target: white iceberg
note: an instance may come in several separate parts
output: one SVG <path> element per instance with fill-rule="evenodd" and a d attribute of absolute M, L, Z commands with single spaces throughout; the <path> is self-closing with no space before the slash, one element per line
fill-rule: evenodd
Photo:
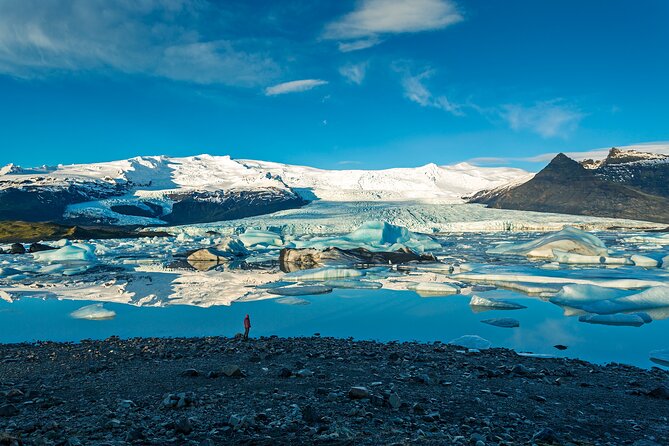
<path fill-rule="evenodd" d="M 487 324 L 503 328 L 516 328 L 520 326 L 519 321 L 513 318 L 495 318 L 491 319 L 482 320 L 481 322 Z"/>
<path fill-rule="evenodd" d="M 501 244 L 487 251 L 490 254 L 524 256 L 535 258 L 554 259 L 555 255 L 554 250 L 570 253 L 588 256 L 606 256 L 608 252 L 607 248 L 601 240 L 593 235 L 575 228 L 570 227 L 566 227 L 558 232 L 546 235 L 535 240 L 524 243 L 516 244 L 511 243 Z"/>
<path fill-rule="evenodd" d="M 245 247 L 253 247 L 257 246 L 270 247 L 283 247 L 283 240 L 281 236 L 274 232 L 255 229 L 251 228 L 247 228 L 243 234 L 239 235 L 238 239 L 242 241 Z"/>
<path fill-rule="evenodd" d="M 476 295 L 473 295 L 470 301 L 469 305 L 476 307 L 485 307 L 493 309 L 506 310 L 510 310 L 523 309 L 528 307 L 507 300 L 487 298 Z"/>
<path fill-rule="evenodd" d="M 100 303 L 88 305 L 76 310 L 70 314 L 71 317 L 76 319 L 97 320 L 106 320 L 113 319 L 116 315 L 115 311 L 104 308 L 104 304 Z"/>
<path fill-rule="evenodd" d="M 459 288 L 457 286 L 445 283 L 435 282 L 421 282 L 417 283 L 411 283 L 407 285 L 407 289 L 417 292 L 418 294 L 435 295 L 445 295 L 456 294 L 459 292 Z"/>
<path fill-rule="evenodd" d="M 661 267 L 664 269 L 669 269 L 669 255 L 666 256 L 662 258 Z"/>
<path fill-rule="evenodd" d="M 654 268 L 658 266 L 658 261 L 652 258 L 646 256 L 638 255 L 632 255 L 631 260 L 634 264 L 636 266 L 648 268 Z"/>
<path fill-rule="evenodd" d="M 637 293 L 627 295 L 622 297 L 593 301 L 586 301 L 578 305 L 571 303 L 569 306 L 578 308 L 589 313 L 604 314 L 609 314 L 630 312 L 642 310 L 659 308 L 669 306 L 669 286 L 656 286 Z"/>
<path fill-rule="evenodd" d="M 352 232 L 339 236 L 314 237 L 307 240 L 294 240 L 295 248 L 315 248 L 322 249 L 330 247 L 336 247 L 344 249 L 364 248 L 371 251 L 394 251 L 404 248 L 409 248 L 417 252 L 423 252 L 431 250 L 440 249 L 441 245 L 429 236 L 412 232 L 403 227 L 390 224 L 383 221 L 368 221 Z"/>
<path fill-rule="evenodd" d="M 628 295 L 629 291 L 620 290 L 592 285 L 586 285 L 579 284 L 575 285 L 566 285 L 554 296 L 548 300 L 556 305 L 570 306 L 576 308 L 582 303 L 613 299 Z"/>
<path fill-rule="evenodd" d="M 647 323 L 652 322 L 652 319 L 646 313 L 636 313 L 634 314 L 611 314 L 607 315 L 591 314 L 583 315 L 578 318 L 580 322 L 603 325 L 618 326 L 630 326 L 639 327 Z"/>
<path fill-rule="evenodd" d="M 74 261 L 97 262 L 98 260 L 95 254 L 95 245 L 84 243 L 74 243 L 58 249 L 38 252 L 32 254 L 33 258 L 38 261 L 47 262 L 61 262 Z"/>
<path fill-rule="evenodd" d="M 325 267 L 321 268 L 316 268 L 287 273 L 282 280 L 295 282 L 306 281 L 324 281 L 346 279 L 350 278 L 361 277 L 366 274 L 363 270 L 348 268 Z"/>
<path fill-rule="evenodd" d="M 477 335 L 465 335 L 450 341 L 449 344 L 458 346 L 470 349 L 483 350 L 488 349 L 492 346 L 491 342 Z"/>

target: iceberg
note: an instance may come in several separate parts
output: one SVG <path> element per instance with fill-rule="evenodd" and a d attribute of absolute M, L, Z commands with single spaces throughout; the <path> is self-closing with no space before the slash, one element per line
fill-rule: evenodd
<path fill-rule="evenodd" d="M 487 251 L 490 254 L 524 256 L 532 258 L 553 259 L 555 258 L 554 250 L 587 256 L 606 256 L 608 252 L 607 248 L 601 240 L 595 236 L 584 231 L 571 227 L 565 227 L 564 229 L 555 233 L 549 234 L 532 241 L 518 244 L 510 243 L 501 244 Z"/>
<path fill-rule="evenodd" d="M 605 315 L 593 314 L 583 315 L 578 318 L 580 322 L 603 325 L 618 326 L 630 326 L 639 327 L 647 323 L 652 322 L 652 319 L 646 313 L 637 313 L 635 314 L 613 314 Z"/>
<path fill-rule="evenodd" d="M 33 258 L 38 261 L 47 262 L 59 262 L 76 261 L 97 262 L 98 260 L 95 254 L 95 245 L 84 243 L 72 243 L 74 244 L 67 245 L 58 249 L 38 252 L 32 254 Z"/>
<path fill-rule="evenodd" d="M 661 267 L 664 269 L 669 269 L 669 255 L 666 256 L 662 258 Z"/>
<path fill-rule="evenodd" d="M 477 335 L 465 335 L 450 341 L 449 344 L 470 349 L 483 350 L 488 349 L 492 346 L 491 342 Z"/>
<path fill-rule="evenodd" d="M 567 306 L 578 308 L 580 303 L 593 302 L 597 301 L 613 299 L 629 295 L 629 291 L 608 288 L 592 285 L 586 285 L 578 284 L 576 285 L 566 285 L 554 296 L 549 299 L 550 302 L 558 305 Z"/>
<path fill-rule="evenodd" d="M 296 296 L 311 295 L 324 294 L 332 292 L 332 288 L 330 287 L 319 285 L 308 285 L 306 286 L 289 286 L 285 287 L 271 288 L 267 289 L 268 293 L 276 295 L 289 296 Z"/>
<path fill-rule="evenodd" d="M 76 319 L 97 320 L 106 320 L 113 319 L 116 315 L 115 311 L 104 308 L 104 303 L 98 303 L 96 304 L 88 305 L 76 310 L 70 314 L 71 317 Z"/>
<path fill-rule="evenodd" d="M 473 295 L 470 301 L 469 305 L 476 307 L 486 307 L 492 309 L 506 310 L 510 310 L 523 309 L 528 307 L 507 300 L 487 298 L 476 295 Z"/>
<path fill-rule="evenodd" d="M 652 309 L 669 306 L 669 286 L 655 286 L 640 292 L 621 297 L 592 301 L 586 301 L 577 305 L 573 302 L 567 305 L 580 309 L 589 313 L 604 314 L 610 314 L 630 312 L 649 309 Z"/>
<path fill-rule="evenodd" d="M 433 295 L 445 295 L 456 294 L 459 292 L 459 288 L 457 286 L 449 284 L 436 282 L 422 282 L 418 283 L 411 283 L 407 285 L 407 289 L 417 292 L 418 294 Z"/>
<path fill-rule="evenodd" d="M 265 247 L 282 247 L 284 243 L 280 235 L 271 231 L 265 231 L 251 228 L 247 228 L 244 233 L 240 234 L 238 237 L 245 247 L 254 247 L 258 246 Z"/>
<path fill-rule="evenodd" d="M 669 349 L 659 350 L 651 351 L 649 355 L 651 361 L 661 365 L 669 367 Z"/>
<path fill-rule="evenodd" d="M 314 248 L 323 249 L 333 247 L 344 249 L 364 248 L 370 251 L 382 251 L 389 252 L 404 248 L 408 248 L 419 253 L 431 250 L 440 249 L 441 245 L 430 236 L 423 234 L 414 233 L 403 227 L 390 224 L 383 221 L 369 221 L 364 223 L 353 232 L 339 236 L 314 237 L 307 240 L 294 240 L 295 248 Z"/>
<path fill-rule="evenodd" d="M 658 266 L 658 261 L 652 258 L 646 256 L 638 255 L 632 255 L 630 260 L 637 266 L 647 268 L 654 268 Z"/>
<path fill-rule="evenodd" d="M 345 279 L 350 278 L 361 277 L 365 275 L 364 271 L 357 269 L 329 267 L 324 267 L 322 268 L 308 269 L 285 274 L 283 280 L 292 282 L 309 281 L 324 281 Z"/>
<path fill-rule="evenodd" d="M 482 320 L 481 322 L 487 324 L 503 328 L 516 328 L 520 326 L 519 321 L 515 319 L 511 318 L 495 318 L 491 319 Z"/>

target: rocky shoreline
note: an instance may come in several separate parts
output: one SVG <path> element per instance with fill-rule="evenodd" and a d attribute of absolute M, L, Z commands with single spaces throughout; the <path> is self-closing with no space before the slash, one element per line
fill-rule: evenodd
<path fill-rule="evenodd" d="M 317 337 L 302 338 L 263 338 L 244 341 L 238 338 L 143 338 L 124 340 L 115 337 L 100 341 L 0 345 L 0 445 L 105 445 L 148 444 L 189 445 L 244 444 L 264 445 L 289 444 L 449 444 L 482 446 L 528 444 L 652 446 L 669 444 L 669 372 L 656 368 L 646 370 L 619 364 L 600 366 L 577 360 L 525 357 L 503 348 L 472 352 L 442 343 L 384 343 Z"/>

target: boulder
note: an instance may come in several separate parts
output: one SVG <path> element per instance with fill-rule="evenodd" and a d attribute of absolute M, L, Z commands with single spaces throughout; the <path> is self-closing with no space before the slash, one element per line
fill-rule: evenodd
<path fill-rule="evenodd" d="M 57 249 L 57 248 L 47 245 L 39 243 L 32 243 L 29 248 L 27 252 L 33 253 L 43 251 L 53 250 Z"/>
<path fill-rule="evenodd" d="M 302 269 L 306 269 L 324 266 L 366 264 L 399 264 L 411 262 L 435 262 L 436 258 L 430 254 L 419 254 L 406 247 L 390 252 L 375 252 L 364 248 L 344 249 L 333 247 L 323 249 L 309 248 L 282 248 L 279 257 L 280 268 L 285 272 L 290 272 Z"/>
<path fill-rule="evenodd" d="M 22 254 L 26 253 L 26 250 L 23 244 L 19 243 L 15 243 L 11 245 L 10 250 L 10 254 Z"/>

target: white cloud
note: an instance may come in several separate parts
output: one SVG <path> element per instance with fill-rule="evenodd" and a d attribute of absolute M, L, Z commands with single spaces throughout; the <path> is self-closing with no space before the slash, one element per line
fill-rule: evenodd
<path fill-rule="evenodd" d="M 280 70 L 275 62 L 266 54 L 241 50 L 243 43 L 225 40 L 203 40 L 200 15 L 207 12 L 208 3 L 197 0 L 128 0 L 109 2 L 105 0 L 5 0 L 0 2 L 0 73 L 26 78 L 41 77 L 57 72 L 103 71 L 164 77 L 170 79 L 197 83 L 248 86 L 260 85 L 278 76 Z"/>
<path fill-rule="evenodd" d="M 440 29 L 464 20 L 455 3 L 451 0 L 361 0 L 355 10 L 326 26 L 323 34 L 324 38 L 336 40 L 353 41 L 339 45 L 342 51 L 349 51 L 366 48 L 379 43 L 378 36 L 386 34 L 411 33 Z"/>
<path fill-rule="evenodd" d="M 430 107 L 440 109 L 448 112 L 454 115 L 460 116 L 464 115 L 461 105 L 452 102 L 444 95 L 436 96 L 432 93 L 423 82 L 434 74 L 434 70 L 426 70 L 417 75 L 412 75 L 407 69 L 402 79 L 402 86 L 404 90 L 404 96 L 411 101 L 416 103 L 424 107 Z"/>
<path fill-rule="evenodd" d="M 282 83 L 266 88 L 264 93 L 268 96 L 271 96 L 310 90 L 316 87 L 327 84 L 329 82 L 319 79 L 306 79 L 302 80 L 298 80 Z"/>
<path fill-rule="evenodd" d="M 343 76 L 349 81 L 358 85 L 362 84 L 363 81 L 366 75 L 366 72 L 368 65 L 367 61 L 362 63 L 354 64 L 350 64 L 340 67 L 339 72 Z"/>
<path fill-rule="evenodd" d="M 585 114 L 580 111 L 577 107 L 566 104 L 559 100 L 554 100 L 550 101 L 540 102 L 530 106 L 525 106 L 517 104 L 510 104 L 502 106 L 500 113 L 512 129 L 517 131 L 522 130 L 527 130 L 540 135 L 545 138 L 560 137 L 565 138 L 576 129 Z"/>

